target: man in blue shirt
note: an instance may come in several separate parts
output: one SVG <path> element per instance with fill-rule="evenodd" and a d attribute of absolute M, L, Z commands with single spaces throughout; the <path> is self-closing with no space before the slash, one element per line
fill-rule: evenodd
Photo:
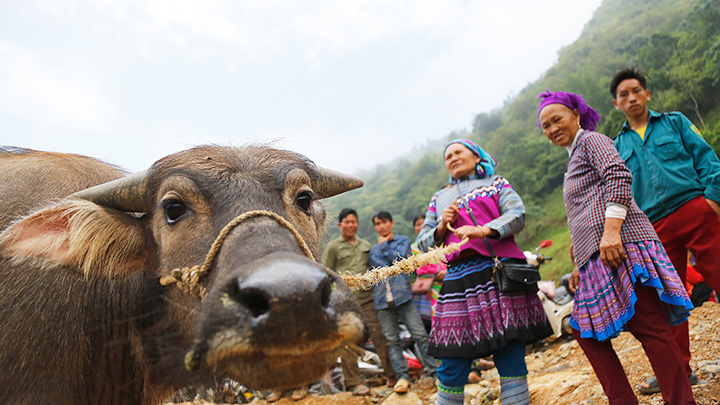
<path fill-rule="evenodd" d="M 622 111 L 627 119 L 615 140 L 615 145 L 633 176 L 632 189 L 635 200 L 651 221 L 666 251 L 684 284 L 686 280 L 688 249 L 694 254 L 696 259 L 696 270 L 701 273 L 710 287 L 715 290 L 720 290 L 720 203 L 720 160 L 712 148 L 705 142 L 696 126 L 680 112 L 660 113 L 648 109 L 647 104 L 651 97 L 650 91 L 646 89 L 646 79 L 638 70 L 630 68 L 618 72 L 611 81 L 610 90 L 615 108 Z M 691 383 L 696 384 L 698 379 L 689 364 L 690 356 L 688 322 L 672 328 L 681 349 Z M 658 392 L 657 379 L 653 377 L 639 386 L 640 392 L 646 394 Z"/>
<path fill-rule="evenodd" d="M 437 367 L 437 361 L 427 353 L 429 339 L 417 309 L 412 300 L 412 289 L 409 275 L 401 274 L 378 283 L 374 290 L 374 305 L 378 313 L 378 318 L 387 342 L 391 365 L 398 376 L 398 381 L 393 388 L 395 392 L 402 393 L 407 392 L 409 385 L 409 376 L 407 360 L 403 356 L 403 349 L 399 337 L 401 321 L 406 327 L 420 350 L 419 354 L 427 372 L 434 377 Z M 379 211 L 372 219 L 375 230 L 379 235 L 377 244 L 370 249 L 370 264 L 372 268 L 390 266 L 396 260 L 401 260 L 411 255 L 411 242 L 408 237 L 394 235 L 393 231 L 394 223 L 391 214 L 386 211 Z"/>

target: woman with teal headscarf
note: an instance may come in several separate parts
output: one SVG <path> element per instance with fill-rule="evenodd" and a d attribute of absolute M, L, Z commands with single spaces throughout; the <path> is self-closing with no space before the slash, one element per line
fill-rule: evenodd
<path fill-rule="evenodd" d="M 432 323 L 429 353 L 442 360 L 438 373 L 438 404 L 462 404 L 464 400 L 464 388 L 474 359 L 492 355 L 501 379 L 501 399 L 503 404 L 527 404 L 529 400 L 525 359 L 525 345 L 551 335 L 552 331 L 539 298 L 535 293 L 504 293 L 499 291 L 493 277 L 493 259 L 485 244 L 486 238 L 500 260 L 525 260 L 524 254 L 515 243 L 514 237 L 524 226 L 525 210 L 522 200 L 506 179 L 495 174 L 496 162 L 491 156 L 476 144 L 466 139 L 456 139 L 449 143 L 444 150 L 444 161 L 449 174 L 449 186 L 435 193 L 431 201 L 417 242 L 420 249 L 426 251 L 432 247 L 468 239 L 459 251 L 447 256 L 447 272 L 438 298 Z"/>

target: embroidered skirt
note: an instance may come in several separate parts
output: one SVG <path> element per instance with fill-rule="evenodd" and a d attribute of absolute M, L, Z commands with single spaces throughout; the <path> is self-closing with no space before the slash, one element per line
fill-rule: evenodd
<path fill-rule="evenodd" d="M 622 330 L 625 323 L 635 315 L 634 305 L 637 299 L 634 286 L 637 281 L 645 286 L 654 287 L 665 307 L 670 325 L 677 325 L 686 321 L 693 306 L 678 275 L 660 242 L 654 241 L 623 244 L 627 256 L 617 269 L 605 266 L 596 252 L 580 270 L 580 282 L 575 297 L 575 301 L 570 323 L 573 328 L 580 331 L 582 337 L 594 338 L 603 341 L 616 337 Z"/>
<path fill-rule="evenodd" d="M 493 259 L 479 255 L 468 258 L 450 262 L 437 302 L 433 319 L 428 353 L 435 357 L 464 358 L 473 358 L 484 357 L 505 346 L 512 341 L 531 343 L 551 335 L 553 331 L 548 321 L 539 297 L 534 293 L 501 293 L 492 279 L 493 271 Z"/>

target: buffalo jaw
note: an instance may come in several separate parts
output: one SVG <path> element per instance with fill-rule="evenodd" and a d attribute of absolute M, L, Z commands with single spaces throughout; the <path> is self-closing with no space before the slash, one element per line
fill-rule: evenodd
<path fill-rule="evenodd" d="M 203 305 L 194 347 L 186 356 L 186 368 L 233 378 L 239 382 L 257 389 L 280 388 L 291 388 L 315 381 L 323 375 L 346 347 L 362 343 L 364 332 L 362 312 L 346 284 L 335 274 L 303 256 L 287 253 L 275 253 L 255 261 L 225 277 L 217 279 Z"/>

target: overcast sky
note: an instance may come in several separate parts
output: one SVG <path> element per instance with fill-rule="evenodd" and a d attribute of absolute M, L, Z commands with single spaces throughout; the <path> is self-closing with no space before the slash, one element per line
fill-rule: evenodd
<path fill-rule="evenodd" d="M 1 0 L 0 5 L 0 144 L 91 155 L 134 171 L 143 170 L 160 157 L 201 143 L 238 144 L 276 140 L 277 146 L 303 153 L 322 166 L 352 173 L 392 160 L 429 139 L 441 139 L 452 131 L 470 128 L 475 114 L 493 110 L 535 80 L 556 61 L 558 49 L 575 41 L 601 0 L 475 0 L 301 0 L 216 1 L 154 0 Z"/>

